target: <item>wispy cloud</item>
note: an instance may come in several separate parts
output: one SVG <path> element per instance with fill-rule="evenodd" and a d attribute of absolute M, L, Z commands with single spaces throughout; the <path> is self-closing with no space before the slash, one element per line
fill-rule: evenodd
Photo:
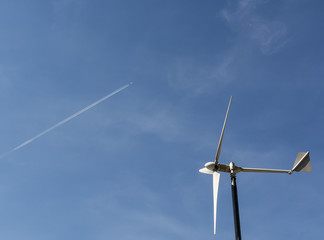
<path fill-rule="evenodd" d="M 232 44 L 226 45 L 225 48 L 219 48 L 216 53 L 214 60 L 206 64 L 201 63 L 199 59 L 180 57 L 170 63 L 167 72 L 167 76 L 170 87 L 179 90 L 186 91 L 195 96 L 210 92 L 220 91 L 236 80 L 237 70 L 242 69 L 245 63 L 242 59 L 247 51 L 255 49 L 265 55 L 271 55 L 276 53 L 282 49 L 289 41 L 287 25 L 281 20 L 275 17 L 270 18 L 266 18 L 259 14 L 259 7 L 264 7 L 268 1 L 256 0 L 230 1 L 229 0 L 226 7 L 219 13 L 220 17 L 225 20 L 226 25 L 231 29 L 233 33 Z"/>
<path fill-rule="evenodd" d="M 275 53 L 281 49 L 288 41 L 287 35 L 288 33 L 286 25 L 284 22 L 276 19 L 266 19 L 257 14 L 257 8 L 263 4 L 267 4 L 267 1 L 253 0 L 244 0 L 237 3 L 233 3 L 232 1 L 228 1 L 228 6 L 221 11 L 221 15 L 227 22 L 232 29 L 234 29 L 241 41 L 250 41 L 258 47 L 263 54 L 268 55 Z"/>
<path fill-rule="evenodd" d="M 145 135 L 149 134 L 157 137 L 166 142 L 171 142 L 184 141 L 188 140 L 186 125 L 186 123 L 179 114 L 176 113 L 176 109 L 161 103 L 154 103 L 152 107 L 147 109 L 141 109 L 141 105 L 134 106 L 124 113 L 123 112 L 117 113 L 123 115 L 123 123 L 114 122 L 110 122 L 108 127 L 119 128 L 127 129 L 125 133 L 126 136 L 136 136 Z"/>
<path fill-rule="evenodd" d="M 163 211 L 162 203 L 166 200 L 157 191 L 153 190 L 142 184 L 140 180 L 134 175 L 131 184 L 122 181 L 115 184 L 110 182 L 106 185 L 110 187 L 106 194 L 100 194 L 84 200 L 85 208 L 90 219 L 95 222 L 101 222 L 97 236 L 109 238 L 117 235 L 123 239 L 164 239 L 172 236 L 173 239 L 197 239 L 192 236 L 198 237 L 196 231 L 192 231 L 190 226 L 180 221 L 178 216 L 167 213 Z"/>
<path fill-rule="evenodd" d="M 144 132 L 149 133 L 155 134 L 159 136 L 163 139 L 167 141 L 171 141 L 175 139 L 182 132 L 181 129 L 183 129 L 178 119 L 173 115 L 169 112 L 165 110 L 160 111 L 154 112 L 150 114 L 140 115 L 135 116 L 134 121 L 132 123 L 136 125 L 138 129 L 139 129 Z"/>
<path fill-rule="evenodd" d="M 2 90 L 4 89 L 2 88 L 8 87 L 10 83 L 9 79 L 5 73 L 2 66 L 0 66 L 0 85 Z"/>
<path fill-rule="evenodd" d="M 259 46 L 262 53 L 268 55 L 266 54 L 271 54 L 276 52 L 280 50 L 288 41 L 288 39 L 286 39 L 287 31 L 286 26 L 284 23 L 280 22 L 271 22 L 263 20 L 257 19 L 256 20 L 252 20 L 250 24 L 251 30 L 251 39 L 255 40 L 255 41 Z"/>
<path fill-rule="evenodd" d="M 192 59 L 178 59 L 174 62 L 170 64 L 167 74 L 169 84 L 172 88 L 177 89 L 188 91 L 195 95 L 199 95 L 207 92 L 212 91 L 213 87 L 217 85 L 218 89 L 220 89 L 230 83 L 233 78 L 230 70 L 232 62 L 232 53 L 226 53 L 221 57 L 218 58 L 220 60 L 208 65 L 203 65 L 196 61 Z"/>

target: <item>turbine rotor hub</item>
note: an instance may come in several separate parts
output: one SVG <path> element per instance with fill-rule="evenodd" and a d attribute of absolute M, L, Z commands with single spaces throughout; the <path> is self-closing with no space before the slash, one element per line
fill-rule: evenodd
<path fill-rule="evenodd" d="M 213 171 L 218 170 L 214 168 L 216 167 L 214 162 L 208 162 L 205 164 L 205 168 L 207 168 L 209 170 Z"/>

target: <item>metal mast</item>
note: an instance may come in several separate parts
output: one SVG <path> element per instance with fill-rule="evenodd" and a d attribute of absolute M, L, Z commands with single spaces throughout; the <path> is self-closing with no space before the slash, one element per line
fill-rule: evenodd
<path fill-rule="evenodd" d="M 235 239 L 237 240 L 241 240 L 241 235 L 240 220 L 239 213 L 238 198 L 236 180 L 236 174 L 234 170 L 235 168 L 235 164 L 232 162 L 229 164 L 231 173 L 230 172 L 231 182 L 232 197 L 233 207 L 234 224 L 235 230 Z"/>

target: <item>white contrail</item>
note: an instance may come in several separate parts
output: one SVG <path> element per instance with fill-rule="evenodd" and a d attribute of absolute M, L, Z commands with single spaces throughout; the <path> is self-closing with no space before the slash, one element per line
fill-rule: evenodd
<path fill-rule="evenodd" d="M 111 93 L 107 95 L 93 103 L 79 111 L 61 121 L 49 128 L 40 133 L 26 141 L 14 148 L 8 152 L 0 156 L 0 160 L 1 159 L 13 152 L 25 146 L 42 136 L 46 134 L 60 126 L 76 117 L 86 111 L 116 94 L 128 87 L 132 84 L 132 82 L 123 86 Z"/>

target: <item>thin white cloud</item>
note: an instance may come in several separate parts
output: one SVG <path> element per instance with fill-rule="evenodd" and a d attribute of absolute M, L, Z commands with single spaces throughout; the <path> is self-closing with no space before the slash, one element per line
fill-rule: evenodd
<path fill-rule="evenodd" d="M 9 78 L 7 77 L 5 72 L 4 71 L 2 66 L 0 66 L 0 85 L 3 91 L 3 88 L 5 88 L 9 86 L 10 82 Z"/>
<path fill-rule="evenodd" d="M 171 87 L 177 90 L 185 91 L 195 96 L 207 93 L 212 93 L 219 92 L 229 84 L 236 80 L 236 70 L 242 68 L 240 65 L 242 57 L 245 53 L 246 49 L 256 49 L 265 55 L 269 55 L 274 54 L 282 49 L 288 42 L 288 30 L 286 24 L 279 19 L 267 19 L 258 14 L 258 8 L 260 5 L 267 4 L 267 1 L 257 0 L 245 0 L 241 1 L 229 1 L 226 7 L 220 12 L 220 16 L 224 19 L 233 32 L 235 37 L 232 45 L 225 49 L 219 50 L 214 61 L 204 65 L 197 60 L 192 58 L 179 58 L 169 64 L 167 75 L 168 82 Z"/>
<path fill-rule="evenodd" d="M 178 216 L 163 212 L 163 202 L 165 201 L 158 191 L 152 190 L 142 184 L 140 180 L 134 174 L 131 184 L 127 182 L 122 181 L 115 184 L 111 182 L 108 183 L 109 189 L 107 189 L 105 194 L 101 194 L 85 199 L 85 210 L 92 222 L 101 222 L 97 235 L 100 239 L 106 237 L 112 237 L 118 234 L 123 239 L 165 239 L 165 236 L 172 236 L 178 238 L 194 239 L 195 232 L 191 230 L 191 226 L 179 221 Z M 130 199 L 132 199 L 133 204 L 129 204 Z"/>
<path fill-rule="evenodd" d="M 218 89 L 220 89 L 225 86 L 233 80 L 233 76 L 230 70 L 233 59 L 231 53 L 225 53 L 224 55 L 219 57 L 220 60 L 216 62 L 209 65 L 203 65 L 192 59 L 178 59 L 169 66 L 167 75 L 169 84 L 172 88 L 179 90 L 184 90 L 189 92 L 195 95 L 199 95 L 208 92 L 212 92 L 213 86 L 217 85 Z"/>
<path fill-rule="evenodd" d="M 84 2 L 83 0 L 79 1 L 80 0 L 54 0 L 53 2 L 52 0 L 52 5 L 54 12 L 58 14 L 64 12 L 66 13 L 68 9 L 69 9 L 74 6 L 74 7 L 80 4 L 83 4 Z"/>
<path fill-rule="evenodd" d="M 225 153 L 229 159 L 233 159 L 238 162 L 236 163 L 239 165 L 243 167 L 269 168 L 276 168 L 276 164 L 278 169 L 282 166 L 280 165 L 285 165 L 285 163 L 281 161 L 285 155 L 284 150 L 274 148 L 267 151 L 263 150 L 262 151 L 258 151 L 258 149 L 243 149 L 237 146 L 235 147 L 231 146 L 233 147 L 230 147 L 231 151 L 229 152 L 225 152 Z M 295 156 L 291 156 L 291 161 L 287 160 L 287 169 L 290 169 L 294 161 Z"/>
<path fill-rule="evenodd" d="M 138 133 L 153 134 L 159 137 L 165 141 L 177 141 L 182 133 L 184 129 L 178 117 L 174 114 L 172 109 L 168 109 L 158 105 L 156 110 L 141 112 L 133 112 L 133 118 L 129 120 L 128 124 L 135 126 L 136 132 Z"/>
<path fill-rule="evenodd" d="M 278 51 L 288 42 L 288 39 L 286 39 L 287 31 L 286 25 L 285 24 L 281 22 L 277 22 L 273 21 L 274 22 L 268 22 L 264 20 L 256 19 L 255 21 L 251 21 L 250 25 L 251 29 L 251 36 L 250 34 L 251 39 L 255 40 L 256 42 L 259 46 L 262 53 L 266 55 L 269 55 Z"/>
<path fill-rule="evenodd" d="M 247 40 L 252 42 L 255 46 L 259 48 L 262 53 L 266 55 L 270 55 L 280 50 L 288 42 L 287 33 L 288 35 L 287 27 L 285 23 L 279 20 L 275 19 L 266 19 L 257 14 L 257 7 L 263 4 L 267 4 L 267 1 L 255 0 L 245 0 L 237 3 L 232 3 L 232 1 L 228 1 L 228 6 L 222 10 L 220 14 L 226 21 L 229 25 L 238 35 L 239 41 L 245 43 L 243 42 Z"/>

